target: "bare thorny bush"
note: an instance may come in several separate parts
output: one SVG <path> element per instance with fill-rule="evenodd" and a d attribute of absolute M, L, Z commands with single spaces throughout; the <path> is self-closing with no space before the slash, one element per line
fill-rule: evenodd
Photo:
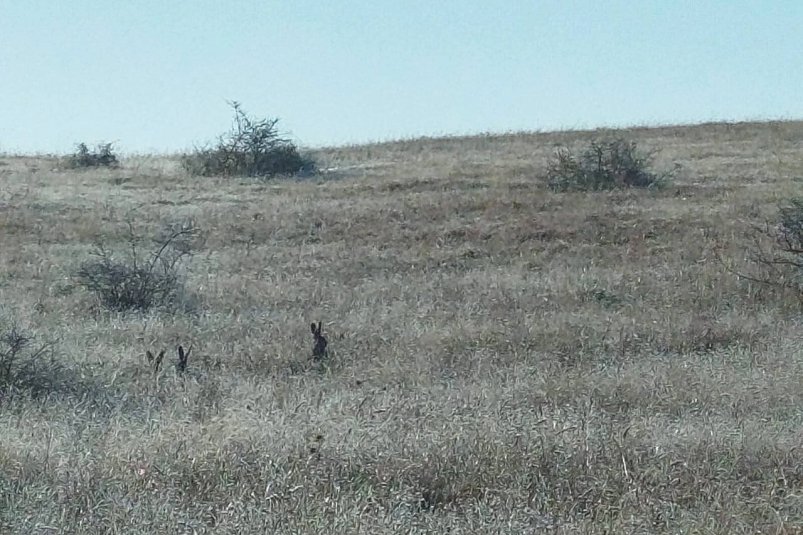
<path fill-rule="evenodd" d="M 774 241 L 774 249 L 766 250 L 759 244 L 751 255 L 753 261 L 759 266 L 762 273 L 759 280 L 766 283 L 792 288 L 798 291 L 803 299 L 803 198 L 792 198 L 788 204 L 780 207 L 778 221 L 775 225 L 766 224 L 762 231 Z"/>
<path fill-rule="evenodd" d="M 115 255 L 99 243 L 94 254 L 96 258 L 83 263 L 75 274 L 81 285 L 96 295 L 105 308 L 116 311 L 146 311 L 155 307 L 178 308 L 188 305 L 180 268 L 200 245 L 201 232 L 193 221 L 169 224 L 150 240 L 153 246 L 150 252 L 143 251 L 144 239 L 136 233 L 133 222 L 128 222 L 128 252 Z"/>
<path fill-rule="evenodd" d="M 274 118 L 258 119 L 250 118 L 242 109 L 239 102 L 229 103 L 234 111 L 234 119 L 231 131 L 219 137 L 217 147 L 197 149 L 193 154 L 185 156 L 182 163 L 184 167 L 190 174 L 205 176 L 227 176 L 272 177 L 278 175 L 291 175 L 314 169 L 314 164 L 310 159 L 303 157 L 293 143 L 279 134 L 277 125 L 279 120 Z"/>
<path fill-rule="evenodd" d="M 588 147 L 578 155 L 567 148 L 559 148 L 554 157 L 548 164 L 547 181 L 550 188 L 556 191 L 591 191 L 608 190 L 620 187 L 656 187 L 662 185 L 670 174 L 659 175 L 650 171 L 649 167 L 652 161 L 652 153 L 639 151 L 636 143 L 619 139 L 611 141 L 592 141 Z"/>
<path fill-rule="evenodd" d="M 803 302 L 803 197 L 795 197 L 779 207 L 778 215 L 775 221 L 766 221 L 762 224 L 751 226 L 755 240 L 754 245 L 747 253 L 747 258 L 753 268 L 747 272 L 738 270 L 723 258 L 718 247 L 716 252 L 718 260 L 730 272 L 745 280 L 768 286 L 794 291 Z"/>
<path fill-rule="evenodd" d="M 34 394 L 50 390 L 51 384 L 59 367 L 52 357 L 51 345 L 46 343 L 36 344 L 32 336 L 13 323 L 2 321 L 0 325 L 0 403 L 10 389 L 27 389 Z"/>

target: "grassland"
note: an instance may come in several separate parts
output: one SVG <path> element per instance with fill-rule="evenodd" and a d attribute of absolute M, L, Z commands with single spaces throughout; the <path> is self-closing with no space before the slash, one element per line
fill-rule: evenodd
<path fill-rule="evenodd" d="M 730 270 L 751 270 L 748 253 L 757 244 L 751 226 L 774 216 L 779 202 L 803 191 L 803 122 L 779 122 L 414 140 L 316 151 L 328 179 L 272 181 L 187 177 L 171 157 L 128 157 L 118 170 L 60 171 L 52 158 L 0 157 L 0 314 L 49 346 L 48 359 L 13 386 L 0 389 L 0 533 L 39 533 L 798 533 L 803 527 L 803 329 L 800 296 L 738 278 Z M 192 218 L 206 238 L 184 270 L 191 310 L 123 314 L 106 311 L 72 276 L 98 244 L 125 250 L 130 224 L 140 235 L 152 235 L 167 223 Z M 542 179 L 556 145 L 582 146 L 595 137 L 622 136 L 656 152 L 655 169 L 676 171 L 664 189 L 554 193 Z M 143 354 L 166 347 L 172 363 L 177 344 L 193 347 L 186 375 L 170 366 L 153 375 Z M 313 364 L 310 321 L 323 320 L 332 353 L 324 366 Z"/>

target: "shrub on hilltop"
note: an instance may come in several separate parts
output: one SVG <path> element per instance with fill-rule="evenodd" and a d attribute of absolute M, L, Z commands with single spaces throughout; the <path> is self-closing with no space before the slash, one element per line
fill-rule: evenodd
<path fill-rule="evenodd" d="M 274 118 L 256 119 L 249 117 L 242 109 L 238 102 L 232 102 L 234 117 L 232 129 L 227 133 L 219 137 L 217 146 L 197 149 L 183 158 L 182 165 L 191 175 L 210 176 L 227 176 L 272 177 L 279 175 L 295 175 L 302 172 L 314 171 L 314 162 L 301 154 L 293 143 L 280 135 L 277 126 L 279 120 Z"/>
<path fill-rule="evenodd" d="M 646 188 L 660 186 L 667 179 L 669 175 L 659 175 L 649 170 L 653 154 L 640 152 L 635 142 L 618 139 L 611 141 L 592 141 L 588 147 L 578 154 L 567 148 L 559 148 L 553 158 L 548 162 L 547 177 L 548 186 L 555 191 L 593 191 L 608 190 L 624 187 L 637 187 Z"/>
<path fill-rule="evenodd" d="M 85 143 L 81 142 L 76 145 L 76 149 L 74 153 L 66 159 L 66 167 L 73 169 L 103 167 L 114 168 L 119 167 L 119 160 L 113 149 L 113 143 L 99 143 L 93 151 Z"/>

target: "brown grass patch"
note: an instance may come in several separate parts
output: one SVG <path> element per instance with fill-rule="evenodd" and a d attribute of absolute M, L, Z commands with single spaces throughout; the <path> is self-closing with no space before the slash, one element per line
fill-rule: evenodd
<path fill-rule="evenodd" d="M 320 150 L 316 156 L 332 180 L 261 182 L 187 177 L 172 158 L 130 157 L 114 170 L 63 171 L 47 158 L 4 158 L 0 176 L 0 309 L 42 340 L 52 341 L 61 366 L 56 384 L 72 386 L 34 396 L 22 384 L 0 390 L 0 531 L 7 533 L 198 533 L 619 532 L 793 533 L 803 525 L 801 436 L 803 385 L 799 296 L 737 279 L 717 261 L 714 251 L 741 267 L 753 242 L 748 226 L 772 215 L 778 201 L 800 192 L 803 123 L 791 122 L 429 139 Z M 206 234 L 205 246 L 185 268 L 187 285 L 200 301 L 194 312 L 130 314 L 104 312 L 74 283 L 73 274 L 98 240 L 119 245 L 132 218 L 143 232 L 157 231 L 166 221 L 194 219 Z M 656 168 L 682 167 L 668 187 L 659 191 L 550 193 L 542 177 L 556 145 L 579 147 L 602 134 L 631 139 L 656 152 Z M 322 319 L 332 355 L 322 364 L 313 362 L 309 323 Z M 163 369 L 153 374 L 144 356 L 146 349 L 169 347 Z M 186 374 L 175 373 L 175 346 L 193 347 Z"/>

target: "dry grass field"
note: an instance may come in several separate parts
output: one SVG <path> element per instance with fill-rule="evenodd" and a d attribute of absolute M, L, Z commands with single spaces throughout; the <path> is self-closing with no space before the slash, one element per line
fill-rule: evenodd
<path fill-rule="evenodd" d="M 803 528 L 803 329 L 800 295 L 738 278 L 732 270 L 750 272 L 749 250 L 757 245 L 752 227 L 776 216 L 779 202 L 803 192 L 803 122 L 779 122 L 430 139 L 318 150 L 315 156 L 327 178 L 266 181 L 188 177 L 173 157 L 128 157 L 119 169 L 59 171 L 55 159 L 0 156 L 0 315 L 4 334 L 15 324 L 46 351 L 10 384 L 0 385 L 0 532 L 20 534 L 285 533 L 800 533 Z M 150 237 L 172 222 L 193 220 L 204 239 L 181 269 L 186 281 L 186 308 L 138 313 L 112 313 L 76 282 L 75 273 L 101 242 L 109 251 L 126 252 L 129 232 Z M 657 152 L 653 168 L 675 172 L 665 188 L 556 193 L 545 186 L 546 161 L 558 145 L 584 147 L 593 138 L 621 135 Z M 322 363 L 313 361 L 310 322 L 322 320 L 331 353 Z M 166 364 L 154 375 L 144 353 L 167 348 Z M 185 374 L 174 367 L 177 345 L 192 348 Z"/>

